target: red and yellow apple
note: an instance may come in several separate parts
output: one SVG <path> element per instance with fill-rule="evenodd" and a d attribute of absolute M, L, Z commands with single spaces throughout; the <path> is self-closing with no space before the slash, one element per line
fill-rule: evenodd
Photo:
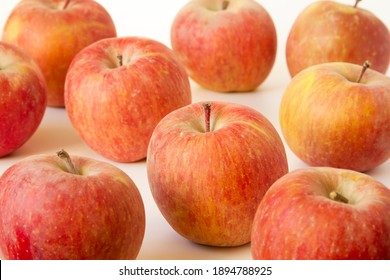
<path fill-rule="evenodd" d="M 257 88 L 267 78 L 274 64 L 277 46 L 276 30 L 271 17 L 265 9 L 257 1 L 247 0 L 193 0 L 186 4 L 177 14 L 171 27 L 171 41 L 172 47 L 181 62 L 185 67 L 190 77 L 201 86 L 219 92 L 236 92 L 251 91 Z"/>
<path fill-rule="evenodd" d="M 2 37 L 2 40 L 18 46 L 26 52 L 34 59 L 41 69 L 44 76 L 48 89 L 48 105 L 64 107 L 64 86 L 65 78 L 69 65 L 74 57 L 80 50 L 94 42 L 104 38 L 112 37 L 116 37 L 116 31 L 114 23 L 106 10 L 98 2 L 87 0 L 32 0 L 28 1 L 20 1 L 15 7 L 9 16 L 5 24 Z"/>
<path fill-rule="evenodd" d="M 370 11 L 357 7 L 359 0 L 353 5 L 342 4 L 334 1 L 317 1 L 311 4 L 300 13 L 296 19 L 289 33 L 286 44 L 286 56 L 288 68 L 292 77 L 307 67 L 318 64 L 330 62 L 347 62 L 361 65 L 367 60 L 371 61 L 373 69 L 386 74 L 390 59 L 390 34 L 388 29 L 384 23 Z"/>
<path fill-rule="evenodd" d="M 184 237 L 196 243 L 214 246 L 223 246 L 227 247 L 238 246 L 249 242 L 254 215 L 260 201 L 273 182 L 289 171 L 284 147 L 281 139 L 274 127 L 264 116 L 254 109 L 238 104 L 219 102 L 192 104 L 174 111 L 161 120 L 154 131 L 149 146 L 147 157 L 147 172 L 150 188 L 154 199 L 163 216 L 175 231 Z"/>
<path fill-rule="evenodd" d="M 40 124 L 46 108 L 47 96 L 47 88 L 42 74 L 39 68 L 33 60 L 23 51 L 17 47 L 4 42 L 0 42 L 0 157 L 7 155 L 19 148 L 34 134 Z"/>
<path fill-rule="evenodd" d="M 145 230 L 145 212 L 142 198 L 136 186 L 128 175 L 113 165 L 92 159 L 79 156 L 70 156 L 64 151 L 59 151 L 58 156 L 52 155 L 39 155 L 27 157 L 8 168 L 0 178 L 0 243 L 1 259 L 135 259 L 141 247 Z"/>
<path fill-rule="evenodd" d="M 66 110 L 73 125 L 85 142 L 98 153 L 112 160 L 120 162 L 134 162 L 145 158 L 149 141 L 153 131 L 158 122 L 168 113 L 191 103 L 191 91 L 188 77 L 184 69 L 171 50 L 161 43 L 150 39 L 137 37 L 125 37 L 121 38 L 112 38 L 101 40 L 83 49 L 75 58 L 70 67 L 66 78 L 65 93 Z"/>
<path fill-rule="evenodd" d="M 369 65 L 362 66 L 341 62 L 334 62 L 312 66 L 302 71 L 291 80 L 284 93 L 280 107 L 280 123 L 283 135 L 290 148 L 300 159 L 313 166 L 328 166 L 363 171 L 373 169 L 390 158 L 390 78 L 379 72 L 368 68 L 364 74 L 363 70 Z"/>
<path fill-rule="evenodd" d="M 251 241 L 251 250 L 253 259 L 355 259 L 390 259 L 390 189 L 370 176 L 355 171 L 325 167 L 311 167 L 293 171 L 276 181 L 269 189 L 258 207 L 254 220 Z"/>

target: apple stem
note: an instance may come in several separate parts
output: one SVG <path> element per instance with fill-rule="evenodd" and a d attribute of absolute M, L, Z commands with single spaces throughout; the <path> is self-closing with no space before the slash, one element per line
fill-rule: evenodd
<path fill-rule="evenodd" d="M 369 61 L 365 61 L 363 65 L 363 67 L 359 77 L 357 81 L 357 83 L 360 83 L 363 76 L 366 71 L 371 65 Z"/>
<path fill-rule="evenodd" d="M 333 192 L 330 192 L 329 196 L 332 200 L 345 203 L 348 204 L 349 200 L 346 197 L 335 191 L 331 191 Z"/>
<path fill-rule="evenodd" d="M 205 114 L 205 132 L 210 132 L 210 122 L 211 108 L 211 104 L 209 103 L 204 103 L 203 106 Z"/>
<path fill-rule="evenodd" d="M 122 66 L 123 66 L 123 56 L 122 55 L 118 55 L 117 58 L 119 61 L 119 65 Z"/>
<path fill-rule="evenodd" d="M 64 5 L 63 8 L 64 9 L 66 9 L 70 2 L 70 0 L 66 0 Z"/>
<path fill-rule="evenodd" d="M 355 5 L 354 3 L 354 8 L 357 8 L 359 2 L 363 0 L 356 0 Z"/>
<path fill-rule="evenodd" d="M 76 169 L 69 155 L 66 151 L 62 149 L 61 151 L 57 152 L 57 156 L 64 162 L 67 168 L 67 171 L 72 174 L 75 174 L 79 175 L 79 173 Z"/>
<path fill-rule="evenodd" d="M 230 3 L 228 2 L 230 1 L 225 1 L 227 0 L 223 1 L 222 6 L 222 10 L 226 10 L 228 7 Z"/>

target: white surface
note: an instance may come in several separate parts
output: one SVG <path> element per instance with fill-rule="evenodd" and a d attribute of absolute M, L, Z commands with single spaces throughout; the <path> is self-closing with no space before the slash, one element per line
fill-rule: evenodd
<path fill-rule="evenodd" d="M 138 259 L 251 259 L 249 245 L 233 248 L 216 248 L 198 245 L 192 243 L 179 236 L 166 222 L 156 207 L 150 192 L 146 175 L 145 161 L 135 163 L 121 164 L 110 161 L 95 153 L 82 141 L 69 122 L 65 109 L 55 108 L 48 108 L 40 126 L 31 139 L 21 148 L 7 157 L 0 159 L 0 174 L 13 163 L 30 155 L 44 153 L 49 153 L 53 154 L 63 147 L 71 154 L 86 156 L 109 162 L 124 170 L 134 181 L 140 190 L 144 200 L 147 221 L 145 238 Z M 285 42 L 292 23 L 301 10 L 313 1 L 306 0 L 294 1 L 287 0 L 267 1 L 258 1 L 266 8 L 273 18 L 278 34 L 278 50 L 276 62 L 271 73 L 267 79 L 254 93 L 224 94 L 208 91 L 191 82 L 193 94 L 193 102 L 202 101 L 226 101 L 240 103 L 254 108 L 266 116 L 274 125 L 276 129 L 280 132 L 278 117 L 279 111 L 279 103 L 284 90 L 290 79 L 285 60 Z M 169 0 L 165 1 L 155 0 L 129 1 L 111 0 L 98 0 L 109 11 L 116 25 L 119 36 L 141 36 L 155 39 L 169 46 L 170 27 L 173 19 L 178 10 L 185 4 L 188 0 Z M 389 27 L 390 23 L 390 2 L 381 0 L 365 0 L 358 5 L 373 12 Z M 367 173 L 375 178 L 390 187 L 390 161 Z M 11 10 L 16 4 L 18 0 L 0 0 L 0 33 Z M 290 171 L 307 165 L 295 157 L 286 145 Z M 338 1 L 353 5 L 354 0 Z"/>

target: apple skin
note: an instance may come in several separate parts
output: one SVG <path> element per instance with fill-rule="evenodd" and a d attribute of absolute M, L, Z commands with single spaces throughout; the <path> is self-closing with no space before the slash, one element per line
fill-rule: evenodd
<path fill-rule="evenodd" d="M 163 117 L 170 112 L 191 103 L 191 91 L 188 77 L 183 66 L 179 64 L 172 51 L 162 44 L 150 39 L 138 37 L 125 37 L 105 39 L 91 45 L 80 52 L 75 58 L 71 65 L 66 79 L 65 94 L 66 109 L 73 125 L 87 144 L 98 153 L 112 160 L 119 162 L 134 162 L 145 158 L 147 153 L 147 147 L 154 128 Z M 122 55 L 122 66 L 120 62 L 119 55 Z"/>
<path fill-rule="evenodd" d="M 168 114 L 155 129 L 149 145 L 147 160 L 147 172 L 150 188 L 154 199 L 163 216 L 175 231 L 184 237 L 196 243 L 213 246 L 231 247 L 249 243 L 253 218 L 258 205 L 264 194 L 274 181 L 288 172 L 288 166 L 284 146 L 277 132 L 269 121 L 257 111 L 245 106 L 231 103 L 211 102 L 210 132 L 205 132 L 205 114 L 202 102 L 192 104 Z"/>
<path fill-rule="evenodd" d="M 309 168 L 295 170 L 277 180 L 270 188 L 259 205 L 254 220 L 251 241 L 251 250 L 253 259 L 354 259 L 390 259 L 390 189 L 368 175 L 349 170 L 326 167 L 311 167 Z M 348 203 L 333 200 L 329 196 L 332 191 L 336 191 L 348 199 Z"/>
<path fill-rule="evenodd" d="M 19 148 L 34 134 L 40 124 L 46 108 L 47 96 L 47 88 L 42 74 L 39 68 L 32 59 L 23 51 L 17 47 L 4 42 L 0 42 L 0 157 L 7 155 Z"/>
<path fill-rule="evenodd" d="M 277 39 L 275 26 L 270 15 L 259 3 L 251 0 L 229 0 L 227 9 L 223 9 L 223 0 L 193 0 L 186 4 L 177 14 L 171 27 L 171 46 L 193 80 L 205 88 L 219 92 L 245 92 L 254 90 L 267 78 L 274 64 L 277 47 Z"/>
<path fill-rule="evenodd" d="M 318 64 L 330 62 L 347 62 L 362 65 L 366 60 L 370 61 L 373 69 L 386 74 L 390 59 L 390 34 L 385 24 L 371 12 L 361 8 L 343 4 L 333 1 L 317 1 L 311 4 L 298 15 L 289 33 L 286 44 L 286 58 L 289 71 L 292 77 L 307 67 Z"/>
<path fill-rule="evenodd" d="M 71 174 L 62 160 L 54 155 L 35 155 L 16 163 L 6 170 L 0 179 L 0 250 L 4 259 L 136 259 L 143 240 L 145 228 L 145 214 L 143 202 L 138 189 L 128 175 L 113 165 L 84 157 L 74 156 L 70 159 L 81 175 Z"/>
<path fill-rule="evenodd" d="M 69 65 L 76 54 L 85 47 L 101 39 L 111 37 L 116 37 L 116 31 L 114 23 L 106 10 L 98 2 L 87 0 L 71 0 L 64 10 L 65 1 L 57 0 L 31 0 L 29 1 L 21 1 L 15 7 L 9 16 L 5 24 L 2 37 L 2 40 L 18 46 L 28 53 L 37 63 L 41 69 L 44 76 L 48 89 L 48 98 L 47 105 L 55 107 L 64 107 L 64 84 L 66 75 Z"/>
<path fill-rule="evenodd" d="M 360 83 L 356 82 L 362 70 L 361 66 L 353 64 L 340 62 L 334 62 L 312 66 L 304 70 L 293 78 L 285 90 L 280 107 L 280 123 L 283 135 L 291 150 L 302 160 L 312 166 L 326 166 L 363 171 L 367 171 L 374 168 L 390 158 L 390 78 L 374 70 L 367 69 Z"/>

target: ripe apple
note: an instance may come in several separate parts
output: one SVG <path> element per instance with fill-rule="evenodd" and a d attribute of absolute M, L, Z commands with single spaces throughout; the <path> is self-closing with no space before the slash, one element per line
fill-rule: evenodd
<path fill-rule="evenodd" d="M 220 102 L 204 103 L 200 102 L 186 106 L 168 114 L 158 125 L 154 131 L 149 146 L 147 160 L 147 175 L 153 197 L 162 214 L 174 230 L 184 237 L 196 243 L 215 246 L 238 246 L 249 242 L 253 218 L 258 205 L 270 185 L 280 177 L 289 171 L 284 147 L 280 137 L 270 122 L 261 114 L 255 110 L 242 105 Z"/>
<path fill-rule="evenodd" d="M 138 37 L 108 38 L 97 42 L 82 50 L 74 59 L 67 75 L 65 89 L 65 97 L 66 109 L 73 125 L 83 139 L 93 150 L 110 159 L 119 162 L 133 162 L 146 158 L 148 144 L 153 131 L 158 122 L 168 113 L 191 103 L 191 91 L 188 77 L 183 67 L 178 62 L 172 51 L 161 43 L 150 39 Z"/>
<path fill-rule="evenodd" d="M 373 69 L 385 74 L 389 65 L 390 53 L 390 34 L 385 24 L 370 11 L 360 8 L 357 5 L 360 0 L 357 0 L 354 6 L 342 4 L 334 1 L 317 1 L 311 4 L 298 15 L 289 33 L 286 44 L 286 56 L 288 68 L 291 76 L 295 76 L 299 72 L 308 67 L 313 65 L 330 62 L 347 62 L 361 65 L 367 60 L 371 61 Z"/>
<path fill-rule="evenodd" d="M 116 30 L 113 22 L 110 16 L 104 8 L 98 2 L 87 0 L 31 0 L 29 1 L 21 1 L 15 7 L 9 16 L 4 27 L 2 39 L 5 41 L 18 46 L 28 53 L 37 63 L 41 69 L 44 76 L 48 89 L 48 106 L 64 107 L 64 83 L 67 70 L 73 58 L 80 50 L 94 42 L 104 38 L 116 36 Z"/>
<path fill-rule="evenodd" d="M 276 181 L 270 188 L 259 205 L 254 220 L 251 241 L 251 250 L 253 259 L 378 259 L 390 259 L 390 189 L 366 174 L 344 169 L 339 169 L 328 167 L 311 167 L 293 171 Z"/>
<path fill-rule="evenodd" d="M 136 259 L 142 243 L 145 229 L 145 213 L 142 198 L 137 188 L 128 175 L 113 165 L 84 157 L 76 156 L 71 157 L 63 150 L 56 155 L 38 155 L 29 157 L 13 165 L 7 169 L 0 179 L 0 250 L 4 259 Z"/>
<path fill-rule="evenodd" d="M 341 62 L 333 62 L 312 66 L 304 70 L 294 77 L 285 90 L 280 107 L 280 123 L 283 135 L 290 148 L 300 159 L 313 166 L 328 166 L 363 171 L 369 170 L 388 160 L 390 155 L 390 78 L 379 72 L 367 68 L 369 64 L 362 67 L 354 64 Z"/>
<path fill-rule="evenodd" d="M 7 155 L 22 146 L 34 133 L 40 124 L 46 108 L 47 96 L 47 88 L 42 74 L 39 68 L 32 59 L 23 51 L 17 47 L 4 42 L 0 42 L 0 157 Z"/>
<path fill-rule="evenodd" d="M 277 45 L 276 29 L 270 15 L 258 2 L 250 0 L 230 0 L 226 1 L 216 0 L 193 0 L 186 4 L 177 14 L 171 27 L 171 46 L 193 80 L 203 87 L 220 92 L 236 92 L 251 91 L 255 89 L 266 79 L 272 68 L 275 60 Z"/>

